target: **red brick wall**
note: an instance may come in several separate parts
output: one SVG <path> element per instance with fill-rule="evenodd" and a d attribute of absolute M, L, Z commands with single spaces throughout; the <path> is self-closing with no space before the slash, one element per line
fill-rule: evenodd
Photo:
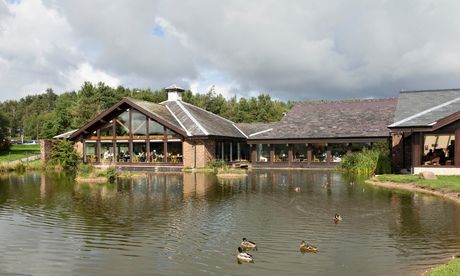
<path fill-rule="evenodd" d="M 215 146 L 216 144 L 214 140 L 204 139 L 198 140 L 187 140 L 183 142 L 183 163 L 184 167 L 202 167 L 206 166 L 208 162 L 215 159 L 214 152 L 215 154 Z"/>

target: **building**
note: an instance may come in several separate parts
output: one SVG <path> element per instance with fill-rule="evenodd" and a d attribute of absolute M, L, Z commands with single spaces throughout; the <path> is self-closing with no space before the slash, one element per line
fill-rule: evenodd
<path fill-rule="evenodd" d="M 429 165 L 426 157 L 430 149 L 440 157 L 439 165 L 455 167 L 460 163 L 459 143 L 460 139 L 460 89 L 401 92 L 398 98 L 306 102 L 297 104 L 278 122 L 268 123 L 238 124 L 182 101 L 182 88 L 174 85 L 167 88 L 168 100 L 159 104 L 127 98 L 123 99 L 78 130 L 61 135 L 79 143 L 82 157 L 85 162 L 97 164 L 111 163 L 120 168 L 148 170 L 171 169 L 194 168 L 206 166 L 208 162 L 219 159 L 234 163 L 246 162 L 254 168 L 329 168 L 337 166 L 345 154 L 371 147 L 374 142 L 387 141 L 392 145 L 393 163 L 400 168 L 412 170 Z"/>
<path fill-rule="evenodd" d="M 394 122 L 387 127 L 391 130 L 392 140 L 392 144 L 393 164 L 399 168 L 406 169 L 414 173 L 418 173 L 421 171 L 432 171 L 438 174 L 460 174 L 460 172 L 457 168 L 460 164 L 460 89 L 448 89 L 444 90 L 404 91 L 400 92 L 394 118 Z M 438 162 L 431 162 L 430 149 L 434 156 L 439 158 Z"/>

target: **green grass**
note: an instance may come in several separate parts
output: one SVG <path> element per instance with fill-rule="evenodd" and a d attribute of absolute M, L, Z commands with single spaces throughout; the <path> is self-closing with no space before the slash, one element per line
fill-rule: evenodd
<path fill-rule="evenodd" d="M 40 145 L 38 144 L 35 144 L 31 145 L 11 145 L 11 146 L 10 150 L 6 151 L 0 151 L 0 163 L 5 162 L 9 162 L 32 156 L 33 155 L 40 154 Z"/>
<path fill-rule="evenodd" d="M 437 267 L 431 270 L 428 274 L 430 276 L 448 276 L 459 275 L 460 267 L 460 259 L 456 258 L 448 262 L 448 264 Z"/>
<path fill-rule="evenodd" d="M 444 192 L 460 192 L 460 175 L 438 175 L 437 178 L 432 180 L 428 179 L 422 179 L 417 175 L 400 175 L 384 174 L 382 175 L 378 175 L 371 179 L 372 180 L 380 182 L 410 183 L 412 182 L 416 184 L 417 187 L 433 190 L 438 190 Z"/>

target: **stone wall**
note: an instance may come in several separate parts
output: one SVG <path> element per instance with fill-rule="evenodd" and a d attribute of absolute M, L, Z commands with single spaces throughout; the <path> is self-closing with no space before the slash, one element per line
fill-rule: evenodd
<path fill-rule="evenodd" d="M 40 140 L 40 154 L 41 162 L 44 163 L 45 163 L 51 159 L 52 152 L 53 146 L 53 140 Z"/>

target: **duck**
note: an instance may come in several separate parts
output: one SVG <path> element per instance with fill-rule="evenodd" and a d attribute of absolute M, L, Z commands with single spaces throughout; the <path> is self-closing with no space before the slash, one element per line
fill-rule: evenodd
<path fill-rule="evenodd" d="M 244 250 L 240 247 L 238 247 L 238 251 L 237 258 L 239 262 L 253 262 L 253 258 L 252 254 L 245 252 L 242 251 Z"/>
<path fill-rule="evenodd" d="M 316 253 L 318 249 L 316 246 L 304 243 L 306 242 L 304 241 L 302 241 L 300 245 L 300 251 L 303 253 L 308 252 L 312 252 Z"/>
<path fill-rule="evenodd" d="M 325 181 L 323 187 L 325 188 L 329 188 L 330 186 L 329 182 Z"/>
<path fill-rule="evenodd" d="M 241 245 L 243 248 L 257 250 L 257 246 L 255 242 L 249 241 L 245 238 L 244 237 L 241 243 Z"/>
<path fill-rule="evenodd" d="M 295 189 L 293 189 L 297 192 L 300 192 L 300 187 L 295 187 Z"/>
<path fill-rule="evenodd" d="M 334 219 L 335 222 L 338 222 L 342 220 L 342 218 L 340 214 L 335 214 Z"/>

